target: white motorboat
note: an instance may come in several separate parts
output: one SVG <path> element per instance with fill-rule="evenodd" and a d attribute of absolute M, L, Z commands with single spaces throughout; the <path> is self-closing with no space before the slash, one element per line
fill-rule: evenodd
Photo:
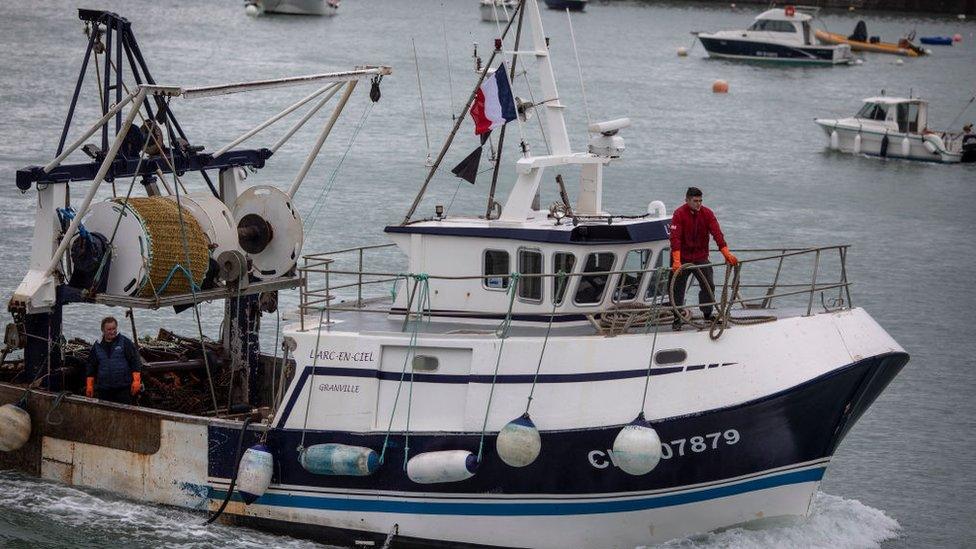
<path fill-rule="evenodd" d="M 518 0 L 480 0 L 480 8 L 481 20 L 487 22 L 508 22 L 511 16 L 518 4 Z"/>
<path fill-rule="evenodd" d="M 819 118 L 815 120 L 827 137 L 827 145 L 830 149 L 848 153 L 946 163 L 974 162 L 974 144 L 965 145 L 963 134 L 929 129 L 927 125 L 928 102 L 922 99 L 885 96 L 864 98 L 862 108 L 852 117 L 837 119 Z"/>
<path fill-rule="evenodd" d="M 756 521 L 805 515 L 837 446 L 910 357 L 850 296 L 845 245 L 741 252 L 738 266 L 713 265 L 725 275 L 710 298 L 716 313 L 707 319 L 672 303 L 668 272 L 670 215 L 658 200 L 630 215 L 609 213 L 603 203 L 605 168 L 622 157 L 628 118 L 590 124 L 588 151 L 572 151 L 537 0 L 524 0 L 525 47 L 514 55 L 531 57 L 539 87 L 538 104 L 514 98 L 497 66 L 506 49 L 497 46 L 478 77 L 498 103 L 480 115 L 513 120 L 534 110 L 545 128 L 546 148 L 535 154 L 525 142 L 513 168 L 495 173 L 515 179 L 504 205 L 495 202 L 492 184 L 484 215 L 456 216 L 437 206 L 430 218 L 413 219 L 424 193 L 450 146 L 449 137 L 403 222 L 384 228 L 393 243 L 301 255 L 306 236 L 292 200 L 359 80 L 371 80 L 373 101 L 387 67 L 204 87 L 140 85 L 54 160 L 18 171 L 17 187 L 39 193 L 30 269 L 8 305 L 15 316 L 7 340 L 24 347 L 24 368 L 0 386 L 0 464 L 66 483 L 103 489 L 140 500 L 220 512 L 231 521 L 358 546 L 632 547 Z M 195 409 L 125 405 L 60 393 L 78 390 L 59 351 L 62 307 L 78 302 L 127 307 L 190 306 L 211 299 L 226 300 L 223 336 L 227 364 L 217 367 L 198 323 L 198 359 L 182 364 L 211 385 L 188 397 Z M 136 117 L 155 105 L 148 96 L 185 101 L 314 82 L 323 87 L 211 154 L 174 137 L 149 153 L 154 133 L 128 132 Z M 233 148 L 305 104 L 315 104 L 285 135 L 288 139 L 340 90 L 341 98 L 287 192 L 268 185 L 243 186 L 244 168 L 264 169 L 273 149 Z M 259 361 L 261 313 L 274 308 L 276 291 L 300 287 L 300 310 L 276 333 L 285 353 Z M 92 203 L 109 170 L 116 181 L 131 181 L 158 195 L 155 175 L 172 194 Z M 146 368 L 146 385 L 167 395 L 189 390 L 169 363 Z M 218 174 L 218 190 L 181 196 L 178 174 L 206 169 Z M 105 145 L 82 164 L 63 163 L 102 127 Z M 134 45 L 127 21 L 98 11 L 85 20 L 112 23 Z M 571 200 L 556 172 L 580 173 L 578 195 Z M 547 209 L 534 204 L 543 184 L 561 197 Z M 69 195 L 84 180 L 94 180 L 80 204 Z M 55 210 L 66 203 L 79 207 L 69 222 Z M 62 422 L 43 421 L 62 405 Z M 166 109 L 166 126 L 180 128 Z M 673 317 L 687 329 L 670 331 Z M 208 287 L 204 270 L 217 269 Z M 114 117 L 130 106 L 123 124 Z"/>
<path fill-rule="evenodd" d="M 245 10 L 248 15 L 256 16 L 266 13 L 272 13 L 294 15 L 306 15 L 331 16 L 336 14 L 340 4 L 340 0 L 245 0 Z"/>
<path fill-rule="evenodd" d="M 827 45 L 817 44 L 812 30 L 815 8 L 787 6 L 767 10 L 756 17 L 754 22 L 749 28 L 742 30 L 728 30 L 711 33 L 695 33 L 710 57 L 745 60 L 835 65 L 852 63 L 854 59 L 849 44 Z"/>

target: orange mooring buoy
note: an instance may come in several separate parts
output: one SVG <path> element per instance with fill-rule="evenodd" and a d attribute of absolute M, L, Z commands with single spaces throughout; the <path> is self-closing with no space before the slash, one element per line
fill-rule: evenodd
<path fill-rule="evenodd" d="M 729 85 L 727 81 L 719 79 L 713 82 L 712 89 L 713 93 L 728 93 L 729 89 Z"/>

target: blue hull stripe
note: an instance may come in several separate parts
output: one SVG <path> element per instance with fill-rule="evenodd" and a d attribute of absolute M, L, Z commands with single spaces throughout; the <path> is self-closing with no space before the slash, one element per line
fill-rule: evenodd
<path fill-rule="evenodd" d="M 268 493 L 257 500 L 255 504 L 280 507 L 338 511 L 373 512 L 409 514 L 483 516 L 548 516 L 616 513 L 646 510 L 700 502 L 783 486 L 820 481 L 825 473 L 825 467 L 789 472 L 735 484 L 684 493 L 614 501 L 523 503 L 498 503 L 432 502 L 304 496 L 275 493 Z M 210 493 L 210 499 L 221 500 L 226 497 L 226 491 L 213 489 Z M 235 493 L 233 499 L 240 501 L 239 495 Z"/>

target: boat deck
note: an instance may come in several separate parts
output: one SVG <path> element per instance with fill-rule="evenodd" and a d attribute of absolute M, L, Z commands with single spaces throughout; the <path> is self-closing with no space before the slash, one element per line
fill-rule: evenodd
<path fill-rule="evenodd" d="M 354 300 L 348 303 L 341 303 L 329 312 L 328 319 L 322 314 L 321 324 L 326 332 L 332 331 L 350 333 L 373 334 L 410 333 L 413 329 L 413 322 L 406 326 L 403 314 L 389 314 L 393 299 L 387 296 L 363 301 L 363 308 L 357 308 Z M 495 338 L 497 330 L 504 319 L 491 317 L 471 318 L 434 318 L 420 322 L 418 333 L 441 336 L 480 337 Z M 599 327 L 597 315 L 605 309 L 583 319 L 561 320 L 556 316 L 551 329 L 550 337 L 606 336 L 611 334 Z M 749 318 L 762 317 L 772 321 L 785 318 L 803 316 L 807 314 L 806 308 L 799 307 L 777 308 L 737 308 L 732 311 L 732 318 Z M 512 321 L 509 331 L 509 337 L 544 337 L 549 323 L 547 319 L 539 321 Z M 294 311 L 285 316 L 287 320 L 295 322 L 289 328 L 301 331 L 314 331 L 320 320 L 320 313 L 305 314 L 303 329 L 299 324 L 299 311 Z M 662 307 L 660 313 L 667 316 L 657 323 L 657 330 L 671 332 L 670 308 Z M 654 325 L 637 324 L 630 327 L 625 333 L 637 334 L 655 330 Z M 692 321 L 703 325 L 700 311 L 695 310 Z M 688 332 L 702 329 L 686 324 L 682 330 Z M 624 332 L 614 332 L 618 335 Z"/>

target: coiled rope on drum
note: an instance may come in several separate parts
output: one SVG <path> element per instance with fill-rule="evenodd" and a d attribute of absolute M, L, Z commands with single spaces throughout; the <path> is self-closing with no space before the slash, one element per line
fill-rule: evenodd
<path fill-rule="evenodd" d="M 506 315 L 495 332 L 500 341 L 488 397 L 479 442 L 477 457 L 478 463 L 481 463 L 488 420 L 489 416 L 500 363 L 505 343 L 511 328 L 513 306 L 517 290 L 520 273 L 514 272 L 509 275 L 509 289 L 508 287 L 509 300 Z"/>
<path fill-rule="evenodd" d="M 392 426 L 395 417 L 399 399 L 406 376 L 407 365 L 411 363 L 410 382 L 408 393 L 407 415 L 405 426 L 404 453 L 403 467 L 406 468 L 409 455 L 409 432 L 412 403 L 412 392 L 414 377 L 414 369 L 412 365 L 412 358 L 415 354 L 420 328 L 425 319 L 429 323 L 431 306 L 429 284 L 429 275 L 425 273 L 404 275 L 404 279 L 414 279 L 414 288 L 405 312 L 406 317 L 405 321 L 409 323 L 414 314 L 413 307 L 416 307 L 416 314 L 417 318 L 413 320 L 410 337 L 403 364 L 382 447 L 378 461 L 380 465 L 384 464 L 386 451 L 389 446 L 389 441 L 392 434 Z M 413 302 L 415 291 L 417 299 Z"/>

